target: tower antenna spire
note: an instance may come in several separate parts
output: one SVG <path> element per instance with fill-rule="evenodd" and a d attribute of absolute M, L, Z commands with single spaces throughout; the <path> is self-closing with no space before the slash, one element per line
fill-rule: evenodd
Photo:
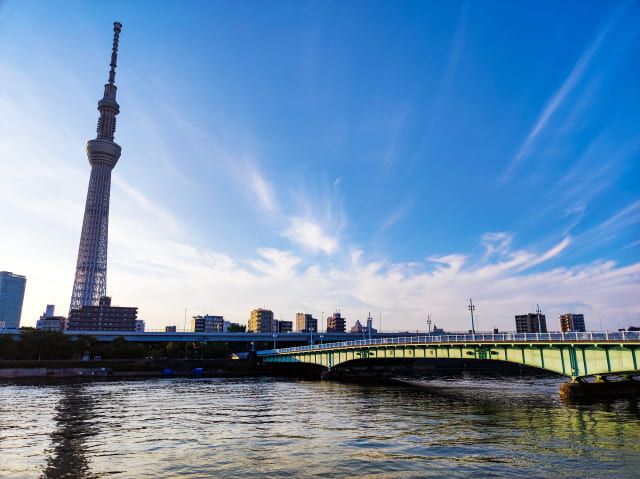
<path fill-rule="evenodd" d="M 114 22 L 113 26 L 114 28 L 114 35 L 112 49 L 111 60 L 110 65 L 109 78 L 108 83 L 113 85 L 115 81 L 115 70 L 117 66 L 117 57 L 119 40 L 119 36 L 123 25 L 119 22 Z"/>

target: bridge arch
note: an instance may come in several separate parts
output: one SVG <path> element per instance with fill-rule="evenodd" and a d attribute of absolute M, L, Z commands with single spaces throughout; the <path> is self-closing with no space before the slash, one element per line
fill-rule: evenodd
<path fill-rule="evenodd" d="M 604 376 L 614 374 L 640 374 L 640 338 L 613 337 L 602 340 L 585 340 L 570 336 L 554 339 L 551 334 L 533 337 L 507 338 L 503 335 L 484 335 L 480 338 L 475 335 L 449 337 L 435 336 L 400 338 L 346 342 L 258 352 L 259 357 L 266 363 L 306 363 L 320 365 L 329 369 L 352 360 L 399 359 L 483 359 L 496 360 L 519 364 L 553 372 L 575 379 L 591 376 Z"/>

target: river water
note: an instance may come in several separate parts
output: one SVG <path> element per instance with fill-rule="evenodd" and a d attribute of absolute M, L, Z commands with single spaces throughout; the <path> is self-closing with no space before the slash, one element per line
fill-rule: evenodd
<path fill-rule="evenodd" d="M 428 477 L 627 478 L 640 477 L 640 409 L 637 401 L 629 400 L 583 405 L 566 405 L 558 398 L 559 379 L 520 378 L 498 379 L 482 378 L 428 381 L 429 387 L 367 386 L 340 383 L 267 379 L 173 379 L 39 384 L 0 383 L 0 477 L 139 478 L 178 477 L 201 478 L 333 477 L 374 478 L 423 478 Z"/>

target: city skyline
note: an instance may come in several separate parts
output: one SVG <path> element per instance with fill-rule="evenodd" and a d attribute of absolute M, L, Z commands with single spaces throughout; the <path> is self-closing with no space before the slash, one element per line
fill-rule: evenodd
<path fill-rule="evenodd" d="M 147 22 L 143 6 L 44 5 L 8 3 L 0 6 L 0 81 L 7 86 L 0 99 L 8 114 L 0 119 L 0 145 L 3 161 L 0 182 L 0 214 L 13 234 L 0 236 L 0 250 L 15 253 L 1 259 L 0 268 L 29 277 L 21 324 L 33 326 L 46 303 L 64 309 L 70 287 L 88 169 L 81 150 L 95 118 L 96 87 L 103 79 L 111 22 L 116 19 L 126 25 L 121 53 L 119 139 L 126 162 L 113 173 L 109 294 L 117 305 L 138 305 L 149 330 L 180 323 L 185 307 L 191 316 L 208 312 L 244 323 L 250 310 L 263 303 L 279 318 L 291 320 L 301 311 L 325 317 L 340 308 L 351 322 L 381 311 L 384 330 L 425 329 L 428 312 L 438 326 L 451 330 L 469 330 L 468 297 L 477 302 L 478 330 L 513 329 L 513 315 L 531 312 L 538 302 L 549 319 L 568 312 L 584 313 L 588 329 L 625 327 L 638 320 L 640 275 L 640 200 L 637 182 L 640 138 L 632 126 L 638 124 L 639 68 L 633 60 L 640 51 L 636 4 L 596 5 L 575 24 L 570 5 L 554 19 L 521 6 L 493 4 L 495 18 L 488 20 L 470 3 L 426 7 L 410 4 L 386 19 L 384 4 L 342 6 L 329 3 L 279 11 L 278 5 L 199 5 L 190 11 L 171 6 Z M 506 45 L 498 26 L 524 31 L 516 45 Z M 543 19 L 553 26 L 543 33 L 532 28 Z M 506 26 L 505 17 L 521 19 Z M 275 25 L 262 15 L 274 14 Z"/>

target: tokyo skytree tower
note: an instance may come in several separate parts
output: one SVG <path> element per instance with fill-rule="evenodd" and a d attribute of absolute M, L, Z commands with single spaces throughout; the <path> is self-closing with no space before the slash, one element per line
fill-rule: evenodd
<path fill-rule="evenodd" d="M 121 147 L 113 141 L 116 127 L 116 116 L 119 112 L 119 106 L 116 100 L 115 70 L 117 63 L 118 42 L 122 26 L 119 22 L 115 22 L 113 43 L 108 82 L 105 86 L 103 98 L 98 102 L 99 118 L 97 126 L 97 138 L 87 142 L 86 151 L 91 166 L 91 170 L 80 241 L 70 309 L 76 309 L 86 305 L 98 305 L 99 298 L 106 295 L 108 228 L 111 173 L 121 154 Z"/>

